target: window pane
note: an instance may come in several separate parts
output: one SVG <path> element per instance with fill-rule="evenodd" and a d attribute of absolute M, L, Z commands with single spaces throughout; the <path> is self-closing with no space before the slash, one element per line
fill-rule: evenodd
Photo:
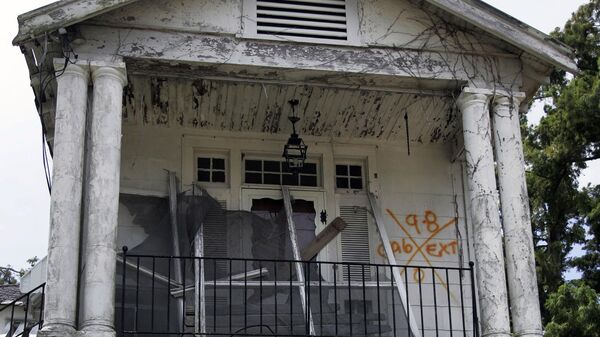
<path fill-rule="evenodd" d="M 279 185 L 280 183 L 280 176 L 279 174 L 265 173 L 264 176 L 264 184 L 268 184 Z"/>
<path fill-rule="evenodd" d="M 206 169 L 210 169 L 210 158 L 199 157 L 197 160 L 197 167 L 200 168 Z"/>
<path fill-rule="evenodd" d="M 284 174 L 282 177 L 282 184 L 284 185 L 297 186 L 298 184 L 298 177 L 297 175 L 289 174 Z"/>
<path fill-rule="evenodd" d="M 276 161 L 264 161 L 264 171 L 269 172 L 280 172 L 280 162 Z"/>
<path fill-rule="evenodd" d="M 225 160 L 221 158 L 212 158 L 212 167 L 213 169 L 224 170 L 225 168 Z"/>
<path fill-rule="evenodd" d="M 314 174 L 318 173 L 315 171 L 317 170 L 316 165 L 315 163 L 305 163 L 302 170 L 302 173 Z"/>
<path fill-rule="evenodd" d="M 212 182 L 225 182 L 225 172 L 223 171 L 213 171 L 212 174 Z"/>
<path fill-rule="evenodd" d="M 206 182 L 210 182 L 210 171 L 200 170 L 198 172 L 198 179 L 196 180 Z"/>
<path fill-rule="evenodd" d="M 351 178 L 350 181 L 350 185 L 352 189 L 361 189 L 363 188 L 362 179 L 360 178 Z"/>
<path fill-rule="evenodd" d="M 336 175 L 341 175 L 339 176 L 348 175 L 348 169 L 347 165 L 336 165 Z"/>
<path fill-rule="evenodd" d="M 336 178 L 336 187 L 338 188 L 342 188 L 346 189 L 349 188 L 348 179 L 348 178 L 343 177 L 340 177 Z"/>
<path fill-rule="evenodd" d="M 350 175 L 353 176 L 358 177 L 362 177 L 362 170 L 361 166 L 351 165 L 350 168 Z"/>
<path fill-rule="evenodd" d="M 246 160 L 245 163 L 245 169 L 249 171 L 262 171 L 262 161 L 256 160 Z"/>
<path fill-rule="evenodd" d="M 300 185 L 303 186 L 313 186 L 311 187 L 317 186 L 317 179 L 316 175 L 301 175 L 300 178 Z"/>
<path fill-rule="evenodd" d="M 245 181 L 246 183 L 255 184 L 261 184 L 262 182 L 262 180 L 261 173 L 246 173 L 245 176 Z"/>
<path fill-rule="evenodd" d="M 287 162 L 282 162 L 282 172 L 287 172 L 287 173 L 291 172 L 288 166 Z"/>

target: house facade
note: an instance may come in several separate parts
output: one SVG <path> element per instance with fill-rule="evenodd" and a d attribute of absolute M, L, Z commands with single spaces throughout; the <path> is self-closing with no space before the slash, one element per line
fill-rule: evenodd
<path fill-rule="evenodd" d="M 23 50 L 53 160 L 50 233 L 44 303 L 42 336 L 178 335 L 463 336 L 542 336 L 519 120 L 519 115 L 554 68 L 576 71 L 568 48 L 478 0 L 297 0 L 276 1 L 258 0 L 151 0 L 71 1 L 64 0 L 19 16 L 19 33 L 13 42 Z M 302 168 L 292 169 L 297 162 L 281 153 L 297 134 L 307 146 Z"/>

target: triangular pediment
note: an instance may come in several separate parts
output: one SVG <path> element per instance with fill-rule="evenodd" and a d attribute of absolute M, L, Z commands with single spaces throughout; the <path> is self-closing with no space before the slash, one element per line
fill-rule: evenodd
<path fill-rule="evenodd" d="M 501 52 L 512 49 L 516 55 L 523 51 L 544 62 L 569 71 L 576 71 L 576 67 L 570 55 L 570 49 L 531 27 L 478 0 L 427 0 L 416 3 L 405 0 L 388 0 L 375 2 L 361 3 L 358 10 L 348 12 L 360 16 L 361 24 L 360 31 L 362 40 L 369 46 L 378 45 L 382 46 L 433 49 L 440 47 L 463 50 L 472 46 L 473 42 L 466 40 L 464 44 L 436 45 L 436 40 L 449 41 L 450 34 L 459 34 L 464 27 L 475 32 L 483 46 L 475 46 L 473 52 Z M 91 0 L 83 1 L 63 0 L 19 16 L 19 33 L 14 40 L 14 44 L 20 44 L 29 39 L 60 28 L 69 26 L 89 20 L 106 25 L 128 26 L 149 29 L 164 29 L 191 32 L 241 35 L 243 6 L 247 6 L 254 1 L 177 1 L 147 0 L 142 2 L 135 0 Z M 437 33 L 427 36 L 423 33 L 438 29 Z M 448 36 L 439 35 L 440 31 Z M 436 22 L 436 17 L 443 19 Z"/>

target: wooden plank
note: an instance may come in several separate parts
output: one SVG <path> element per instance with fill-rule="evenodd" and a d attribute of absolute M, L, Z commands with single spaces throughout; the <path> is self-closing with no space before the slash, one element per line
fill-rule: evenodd
<path fill-rule="evenodd" d="M 181 255 L 177 216 L 177 200 L 178 184 L 175 172 L 168 171 L 169 189 L 169 205 L 171 229 L 173 244 L 173 255 L 176 256 L 182 256 Z M 181 259 L 175 259 L 174 263 L 175 277 L 176 282 L 181 284 L 183 276 L 182 272 Z M 183 329 L 183 324 L 184 306 L 183 299 L 178 299 L 178 304 L 177 306 L 180 328 Z"/>
<path fill-rule="evenodd" d="M 301 255 L 303 261 L 307 261 L 311 260 L 330 242 L 347 226 L 345 222 L 341 217 L 337 217 L 318 234 L 315 239 L 310 242 L 307 246 L 303 248 L 300 255 Z"/>
<path fill-rule="evenodd" d="M 194 255 L 195 277 L 194 289 L 195 299 L 194 314 L 195 322 L 194 320 L 195 333 L 200 334 L 206 334 L 206 307 L 205 303 L 206 299 L 206 295 L 204 271 L 204 259 L 202 259 L 204 251 L 204 240 L 203 233 L 204 225 L 202 222 L 194 238 Z"/>
<path fill-rule="evenodd" d="M 298 261 L 301 259 L 296 233 L 295 224 L 293 218 L 293 212 L 289 190 L 287 186 L 282 186 L 282 192 L 286 217 L 292 248 L 294 259 Z M 307 305 L 307 301 L 306 296 L 304 283 L 305 283 L 303 267 L 301 262 L 295 262 L 296 276 L 300 284 L 299 289 L 302 305 L 304 313 L 308 315 L 309 321 L 309 329 L 310 335 L 315 335 L 314 323 L 311 310 Z"/>
<path fill-rule="evenodd" d="M 397 265 L 387 232 L 384 221 L 375 197 L 372 193 L 368 193 L 368 198 L 376 223 L 379 235 L 383 245 L 386 256 L 390 265 Z M 408 314 L 411 310 L 407 302 L 406 294 L 408 285 L 405 285 L 400 274 L 399 268 L 392 268 L 392 272 L 396 287 L 404 309 L 406 317 L 410 317 L 409 322 L 413 337 L 419 337 L 420 335 L 419 329 L 416 322 L 414 313 Z"/>

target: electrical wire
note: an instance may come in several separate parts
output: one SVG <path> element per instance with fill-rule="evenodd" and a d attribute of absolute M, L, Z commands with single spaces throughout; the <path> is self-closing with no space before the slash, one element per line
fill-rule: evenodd
<path fill-rule="evenodd" d="M 47 55 L 48 39 L 47 34 L 45 34 L 45 39 L 44 43 L 43 52 L 41 58 L 38 62 L 37 66 L 39 81 L 39 85 L 37 97 L 38 117 L 39 115 L 41 126 L 42 132 L 41 136 L 42 144 L 42 161 L 47 187 L 50 194 L 52 185 L 51 177 L 49 160 L 47 150 L 47 142 L 46 133 L 47 131 L 43 116 L 43 106 L 42 102 L 43 100 L 42 96 L 44 92 L 44 89 L 42 75 L 42 68 L 44 64 Z"/>
<path fill-rule="evenodd" d="M 404 118 L 406 131 L 406 135 L 407 149 L 408 156 L 410 156 L 411 151 L 410 150 L 410 139 L 409 128 L 408 115 L 408 111 L 405 111 Z"/>
<path fill-rule="evenodd" d="M 65 60 L 63 68 L 58 71 L 50 72 L 45 77 L 41 77 L 48 53 L 48 36 L 46 32 L 44 35 L 44 44 L 41 58 L 37 59 L 36 65 L 38 73 L 39 85 L 36 99 L 37 101 L 38 118 L 39 116 L 42 132 L 42 160 L 45 178 L 48 190 L 51 195 L 52 186 L 51 167 L 50 169 L 49 156 L 53 155 L 52 150 L 48 145 L 46 134 L 48 134 L 43 115 L 43 104 L 45 92 L 48 86 L 51 82 L 64 74 L 69 63 L 74 64 L 76 63 L 71 60 L 72 56 L 77 61 L 78 56 L 74 51 L 68 40 L 66 34 L 60 34 L 61 38 L 62 54 Z"/>

